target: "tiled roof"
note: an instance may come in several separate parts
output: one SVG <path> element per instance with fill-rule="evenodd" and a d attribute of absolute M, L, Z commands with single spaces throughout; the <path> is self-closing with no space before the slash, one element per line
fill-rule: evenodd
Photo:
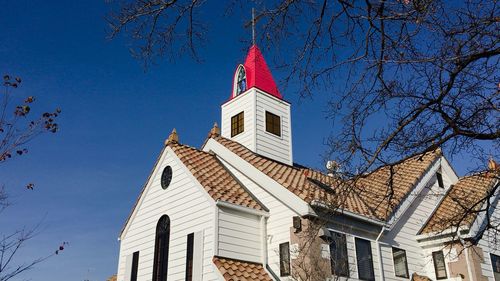
<path fill-rule="evenodd" d="M 418 273 L 413 273 L 411 277 L 411 281 L 432 281 L 432 279 L 431 279 L 426 276 L 416 274 Z"/>
<path fill-rule="evenodd" d="M 479 211 L 492 188 L 494 183 L 498 181 L 498 177 L 494 174 L 490 172 L 485 172 L 467 176 L 462 178 L 454 185 L 450 189 L 422 230 L 421 233 L 439 232 L 453 227 L 461 226 L 470 227 L 477 216 L 477 211 Z"/>
<path fill-rule="evenodd" d="M 212 260 L 221 273 L 225 280 L 230 281 L 273 281 L 269 275 L 261 264 L 254 263 L 215 256 Z"/>
<path fill-rule="evenodd" d="M 215 200 L 219 200 L 259 210 L 267 210 L 242 187 L 214 156 L 210 154 L 185 145 L 180 144 L 175 141 L 169 141 L 160 153 L 156 161 L 155 166 L 159 163 L 160 159 L 163 154 L 166 147 L 171 147 L 176 154 L 200 183 L 211 197 Z M 140 199 L 146 188 L 148 182 L 150 181 L 153 170 L 148 177 L 126 221 L 121 230 L 120 235 L 122 234 L 134 211 L 137 207 Z"/>
<path fill-rule="evenodd" d="M 271 178 L 305 201 L 310 203 L 316 200 L 325 202 L 329 205 L 371 218 L 383 221 L 387 220 L 394 210 L 409 193 L 416 183 L 429 168 L 432 163 L 442 154 L 439 150 L 407 159 L 392 168 L 382 167 L 367 175 L 360 178 L 355 185 L 345 182 L 311 169 L 303 167 L 287 165 L 259 155 L 253 152 L 237 142 L 221 137 L 215 137 L 214 139 Z"/>
<path fill-rule="evenodd" d="M 253 152 L 244 146 L 231 140 L 221 137 L 215 137 L 214 139 L 265 174 L 270 177 L 305 201 L 309 203 L 315 200 L 322 199 L 326 199 L 333 194 L 333 190 L 320 188 L 309 179 L 309 175 L 315 177 L 320 178 L 320 173 L 305 168 L 288 165 L 259 155 Z"/>
<path fill-rule="evenodd" d="M 379 219 L 384 220 L 388 220 L 395 210 L 410 193 L 417 183 L 424 175 L 435 161 L 442 155 L 439 149 L 434 151 L 408 158 L 393 166 L 383 166 L 368 174 L 358 179 L 356 183 L 356 191 L 365 201 Z"/>
<path fill-rule="evenodd" d="M 195 148 L 173 142 L 168 145 L 195 177 L 207 192 L 215 201 L 219 200 L 258 210 L 265 210 L 257 200 L 238 182 L 215 156 L 207 152 L 201 151 Z"/>

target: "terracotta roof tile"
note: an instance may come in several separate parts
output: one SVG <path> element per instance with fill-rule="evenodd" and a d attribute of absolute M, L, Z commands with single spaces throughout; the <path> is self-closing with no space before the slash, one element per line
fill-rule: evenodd
<path fill-rule="evenodd" d="M 221 273 L 225 280 L 230 281 L 273 281 L 269 275 L 261 264 L 237 260 L 215 256 L 212 260 Z"/>
<path fill-rule="evenodd" d="M 174 152 L 200 183 L 207 192 L 215 201 L 219 200 L 224 201 L 238 205 L 259 210 L 264 210 L 260 203 L 238 182 L 215 156 L 207 152 L 201 151 L 195 148 L 176 143 L 169 143 L 168 145 Z"/>
<path fill-rule="evenodd" d="M 305 201 L 311 203 L 315 200 L 321 200 L 332 206 L 371 218 L 383 221 L 387 220 L 396 208 L 409 193 L 416 183 L 430 167 L 433 162 L 442 155 L 440 150 L 409 158 L 396 165 L 392 169 L 388 167 L 382 167 L 367 175 L 360 178 L 355 186 L 346 182 L 306 167 L 287 165 L 259 155 L 253 152 L 237 142 L 219 136 L 214 139 L 268 176 Z M 273 170 L 268 169 L 273 164 Z"/>
<path fill-rule="evenodd" d="M 383 166 L 363 177 L 359 178 L 356 184 L 356 188 L 359 195 L 365 199 L 366 203 L 373 211 L 379 219 L 388 220 L 395 210 L 404 199 L 408 196 L 419 180 L 427 171 L 430 167 L 441 155 L 441 150 L 426 153 L 409 158 L 393 166 Z"/>
<path fill-rule="evenodd" d="M 418 273 L 413 273 L 411 277 L 411 281 L 432 281 L 432 279 L 431 279 L 426 276 L 416 274 Z"/>
<path fill-rule="evenodd" d="M 220 200 L 246 207 L 252 208 L 258 210 L 267 210 L 242 186 L 234 178 L 217 159 L 214 155 L 199 150 L 195 148 L 177 143 L 177 138 L 175 128 L 167 140 L 156 160 L 154 167 L 157 166 L 164 152 L 166 147 L 171 147 L 179 158 L 197 179 L 211 197 L 215 200 Z M 126 220 L 120 232 L 121 237 L 134 212 L 137 207 L 141 197 L 145 190 L 148 182 L 152 179 L 154 168 L 149 175 Z M 172 136 L 174 139 L 172 142 Z"/>
<path fill-rule="evenodd" d="M 482 203 L 476 204 L 479 202 L 484 202 L 495 183 L 498 182 L 498 177 L 494 174 L 490 172 L 484 172 L 473 175 L 462 177 L 456 184 L 452 186 L 420 233 L 427 233 L 443 231 L 452 227 L 461 226 L 470 227 L 477 216 L 477 212 L 482 207 Z"/>

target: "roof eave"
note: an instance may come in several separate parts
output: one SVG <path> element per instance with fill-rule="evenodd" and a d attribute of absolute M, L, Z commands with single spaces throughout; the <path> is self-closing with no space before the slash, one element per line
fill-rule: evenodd
<path fill-rule="evenodd" d="M 455 236 L 460 238 L 463 239 L 471 238 L 471 236 L 469 232 L 470 228 L 466 226 L 460 226 L 459 228 L 453 227 L 451 227 L 441 231 L 426 232 L 426 233 L 419 234 L 415 236 L 416 241 L 422 243 L 424 240 L 429 241 L 441 239 L 449 237 L 455 237 Z M 467 233 L 463 235 L 459 233 Z"/>
<path fill-rule="evenodd" d="M 269 217 L 269 213 L 268 211 L 260 210 L 239 205 L 225 201 L 219 200 L 217 200 L 216 203 L 217 206 L 222 207 L 228 208 L 234 210 L 250 214 L 258 216 Z"/>
<path fill-rule="evenodd" d="M 387 221 L 388 226 L 390 230 L 395 226 L 403 215 L 409 209 L 412 204 L 418 197 L 420 193 L 429 183 L 433 176 L 438 170 L 441 164 L 441 155 L 439 155 L 430 163 L 428 167 L 424 170 L 414 186 L 414 188 L 409 191 L 406 196 L 398 206 L 392 213 Z M 416 194 L 414 196 L 410 196 L 413 194 L 412 191 Z"/>
<path fill-rule="evenodd" d="M 365 216 L 349 211 L 345 209 L 340 209 L 335 211 L 335 212 L 366 222 L 379 226 L 387 227 L 387 224 L 383 221 L 372 218 Z M 331 209 L 327 204 L 319 200 L 314 200 L 310 203 L 312 207 L 318 207 L 324 209 Z"/>

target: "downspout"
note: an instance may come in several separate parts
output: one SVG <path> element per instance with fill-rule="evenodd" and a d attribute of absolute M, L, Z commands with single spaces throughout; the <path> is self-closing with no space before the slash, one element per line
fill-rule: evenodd
<path fill-rule="evenodd" d="M 381 248 L 379 241 L 383 233 L 386 229 L 385 226 L 382 226 L 381 230 L 375 241 L 377 245 L 377 249 L 379 268 L 380 280 L 385 280 L 383 268 L 383 261 L 382 257 Z"/>
<path fill-rule="evenodd" d="M 261 234 L 261 261 L 264 268 L 268 273 L 272 276 L 273 280 L 280 281 L 280 279 L 273 271 L 270 267 L 268 263 L 268 255 L 267 234 L 267 217 L 263 216 L 262 215 L 260 220 Z"/>
<path fill-rule="evenodd" d="M 267 243 L 267 218 L 263 216 L 260 217 L 261 237 L 261 248 L 262 246 L 261 253 L 261 261 L 264 267 L 266 266 L 268 262 Z"/>
<path fill-rule="evenodd" d="M 465 243 L 465 240 L 461 238 L 460 231 L 459 229 L 457 232 L 457 234 L 459 239 L 464 247 L 464 251 L 467 267 L 467 271 L 469 276 L 469 280 L 474 280 L 473 275 L 469 258 L 469 251 L 468 247 Z"/>
<path fill-rule="evenodd" d="M 470 277 L 469 276 L 469 280 L 474 280 L 472 271 L 470 262 L 469 257 L 469 250 L 467 246 L 465 249 L 464 248 L 466 260 L 468 273 Z"/>

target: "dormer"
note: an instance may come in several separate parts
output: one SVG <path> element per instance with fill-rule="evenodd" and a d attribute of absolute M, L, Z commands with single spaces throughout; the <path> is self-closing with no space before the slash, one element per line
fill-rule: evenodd
<path fill-rule="evenodd" d="M 293 165 L 291 133 L 290 104 L 283 99 L 259 48 L 254 44 L 250 49 L 244 63 L 238 65 L 234 74 L 232 92 L 229 100 L 221 106 L 222 115 L 221 126 L 221 135 L 238 142 L 257 153 L 283 163 Z"/>

